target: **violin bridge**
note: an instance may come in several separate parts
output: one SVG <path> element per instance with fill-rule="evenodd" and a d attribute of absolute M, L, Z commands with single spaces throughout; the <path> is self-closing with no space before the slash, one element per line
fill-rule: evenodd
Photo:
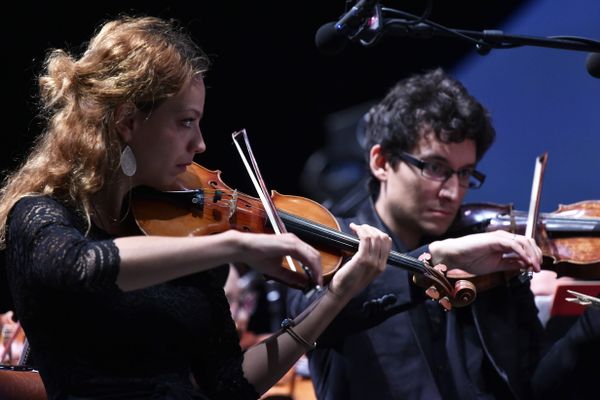
<path fill-rule="evenodd" d="M 230 209 L 229 210 L 229 214 L 228 219 L 232 219 L 231 218 L 234 214 L 236 210 L 237 204 L 238 194 L 238 190 L 236 189 L 234 189 L 231 200 L 229 200 L 229 205 Z"/>

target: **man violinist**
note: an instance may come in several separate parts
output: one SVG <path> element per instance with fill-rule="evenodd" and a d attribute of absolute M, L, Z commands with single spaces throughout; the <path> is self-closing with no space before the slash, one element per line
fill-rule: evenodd
<path fill-rule="evenodd" d="M 410 272 L 391 266 L 352 301 L 318 340 L 319 346 L 309 354 L 310 369 L 317 396 L 320 400 L 355 399 L 494 399 L 529 398 L 529 382 L 539 351 L 538 339 L 542 331 L 528 280 L 514 279 L 479 294 L 472 305 L 446 312 L 435 302 L 427 301 L 422 289 L 412 283 Z M 538 272 L 541 252 L 532 240 L 502 231 L 464 236 L 459 238 L 431 241 L 445 234 L 456 216 L 467 190 L 481 186 L 486 176 L 475 167 L 496 137 L 487 111 L 462 85 L 439 68 L 401 81 L 392 88 L 384 99 L 373 107 L 365 117 L 366 150 L 371 179 L 369 188 L 371 195 L 352 217 L 339 221 L 344 230 L 351 221 L 376 226 L 393 237 L 393 250 L 417 256 L 425 252 L 431 253 L 433 265 L 440 263 L 476 274 L 503 269 L 532 268 Z M 288 296 L 288 306 L 292 314 L 297 314 L 314 299 L 292 290 Z"/>

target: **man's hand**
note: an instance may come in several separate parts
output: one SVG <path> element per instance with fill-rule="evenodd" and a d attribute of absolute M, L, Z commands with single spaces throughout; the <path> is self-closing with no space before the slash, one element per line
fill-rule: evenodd
<path fill-rule="evenodd" d="M 429 250 L 432 256 L 431 265 L 444 264 L 450 269 L 460 269 L 475 275 L 480 275 L 507 270 L 531 269 L 537 273 L 541 270 L 542 252 L 533 239 L 503 231 L 490 232 L 468 235 L 462 237 L 433 242 L 429 246 Z"/>

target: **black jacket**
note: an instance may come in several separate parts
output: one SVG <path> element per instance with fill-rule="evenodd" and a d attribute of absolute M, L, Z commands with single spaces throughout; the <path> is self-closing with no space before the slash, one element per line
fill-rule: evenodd
<path fill-rule="evenodd" d="M 411 273 L 389 265 L 382 274 L 346 307 L 320 338 L 318 348 L 309 353 L 310 372 L 319 400 L 386 399 L 448 399 L 529 398 L 529 381 L 538 358 L 542 328 L 528 283 L 514 282 L 478 294 L 476 301 L 470 306 L 444 313 L 438 304 L 425 299 L 422 289 L 411 283 Z M 357 211 L 357 216 L 339 221 L 343 230 L 347 230 L 350 221 L 372 225 L 391 235 L 394 240 L 394 250 L 405 253 L 407 249 L 383 224 L 377 215 L 373 205 L 370 201 Z M 314 299 L 305 297 L 300 291 L 291 290 L 288 296 L 288 309 L 293 316 L 299 313 Z M 408 254 L 415 257 L 428 250 L 426 245 Z"/>

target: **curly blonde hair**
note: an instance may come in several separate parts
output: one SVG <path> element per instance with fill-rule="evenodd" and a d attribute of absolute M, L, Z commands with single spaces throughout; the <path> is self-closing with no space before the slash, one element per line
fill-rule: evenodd
<path fill-rule="evenodd" d="M 133 17 L 123 16 L 103 24 L 89 42 L 87 48 L 78 59 L 64 50 L 56 49 L 48 53 L 39 81 L 40 99 L 40 116 L 46 120 L 46 128 L 36 141 L 30 154 L 19 168 L 7 177 L 0 193 L 0 248 L 5 246 L 6 224 L 9 211 L 21 197 L 31 195 L 51 195 L 71 205 L 85 215 L 89 224 L 91 195 L 97 192 L 118 171 L 123 143 L 116 131 L 115 113 L 118 106 L 129 102 L 142 111 L 150 112 L 168 98 L 175 95 L 194 77 L 203 76 L 209 67 L 209 59 L 186 32 L 174 21 L 150 17 Z"/>

